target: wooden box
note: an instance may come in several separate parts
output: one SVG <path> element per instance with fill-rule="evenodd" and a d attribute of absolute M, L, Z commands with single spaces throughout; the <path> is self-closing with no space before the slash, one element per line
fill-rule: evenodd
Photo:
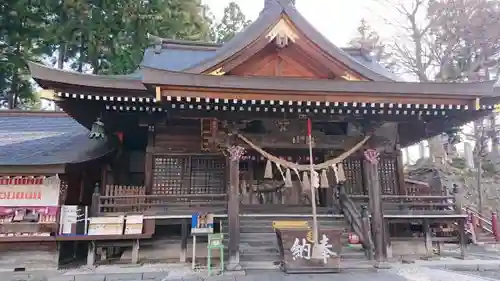
<path fill-rule="evenodd" d="M 143 230 L 144 215 L 127 215 L 126 220 L 125 226 L 125 230 L 124 235 L 131 234 L 142 234 Z"/>
<path fill-rule="evenodd" d="M 124 215 L 116 217 L 90 217 L 89 222 L 88 235 L 122 235 L 124 226 Z"/>

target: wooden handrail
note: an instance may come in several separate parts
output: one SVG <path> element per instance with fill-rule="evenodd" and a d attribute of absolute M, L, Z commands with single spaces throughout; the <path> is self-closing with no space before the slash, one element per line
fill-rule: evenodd
<path fill-rule="evenodd" d="M 341 206 L 344 213 L 345 218 L 346 218 L 353 228 L 356 234 L 361 238 L 361 242 L 366 249 L 371 252 L 373 248 L 372 242 L 370 237 L 371 233 L 365 233 L 363 225 L 361 213 L 358 210 L 356 205 L 353 201 L 345 191 L 344 187 L 339 187 L 339 202 Z"/>
<path fill-rule="evenodd" d="M 429 195 L 421 196 L 415 195 L 417 196 L 407 195 L 381 195 L 382 200 L 387 199 L 395 199 L 410 200 L 414 201 L 415 200 L 442 200 L 455 199 L 455 196 L 437 196 Z M 348 195 L 349 198 L 356 199 L 369 199 L 369 195 Z"/>
<path fill-rule="evenodd" d="M 227 194 L 191 194 L 175 195 L 169 194 L 167 195 L 124 195 L 100 196 L 99 195 L 100 199 L 125 199 L 140 198 L 151 199 L 172 198 L 206 198 L 223 197 L 227 197 Z"/>
<path fill-rule="evenodd" d="M 481 221 L 481 223 L 479 223 L 479 225 L 483 230 L 492 234 L 494 234 L 493 224 L 491 219 L 489 219 L 484 216 L 475 209 L 471 207 L 463 207 L 462 210 L 463 210 L 467 213 L 474 215 L 477 219 Z"/>

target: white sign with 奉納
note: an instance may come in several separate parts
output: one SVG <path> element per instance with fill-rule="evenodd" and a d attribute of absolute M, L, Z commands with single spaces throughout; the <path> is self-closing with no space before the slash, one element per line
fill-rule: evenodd
<path fill-rule="evenodd" d="M 8 207 L 23 206 L 58 206 L 59 201 L 60 181 L 57 176 L 44 179 L 41 184 L 0 184 L 0 206 Z"/>

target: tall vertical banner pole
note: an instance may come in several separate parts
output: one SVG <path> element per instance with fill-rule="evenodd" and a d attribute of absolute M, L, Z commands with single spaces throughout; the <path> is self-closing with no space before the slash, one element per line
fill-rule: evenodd
<path fill-rule="evenodd" d="M 310 169 L 311 187 L 310 185 L 311 191 L 311 201 L 312 207 L 313 229 L 313 235 L 314 243 L 318 243 L 318 223 L 317 219 L 316 202 L 316 192 L 315 188 L 312 184 L 313 180 L 312 180 L 314 172 L 313 156 L 312 149 L 312 127 L 311 120 L 309 117 L 307 120 L 307 128 L 309 144 L 309 153 L 310 165 Z"/>

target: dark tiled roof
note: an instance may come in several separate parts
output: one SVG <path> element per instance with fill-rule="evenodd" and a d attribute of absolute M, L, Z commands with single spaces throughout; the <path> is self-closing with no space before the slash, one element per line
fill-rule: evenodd
<path fill-rule="evenodd" d="M 404 81 L 404 80 L 393 73 L 386 68 L 375 60 L 371 58 L 367 55 L 357 54 L 349 54 L 351 57 L 371 70 L 378 73 L 390 78 L 395 81 Z"/>
<path fill-rule="evenodd" d="M 156 52 L 155 48 L 151 47 L 146 49 L 144 55 L 143 60 L 141 64 L 148 67 L 167 70 L 174 71 L 181 71 L 190 68 L 204 60 L 205 60 L 214 56 L 216 52 L 213 50 L 193 49 L 171 48 L 166 48 L 159 50 L 161 51 Z"/>
<path fill-rule="evenodd" d="M 88 130 L 79 124 L 70 117 L 59 114 L 21 114 L 17 115 L 11 114 L 1 114 L 6 112 L 0 112 L 0 161 L 0 165 L 44 165 L 74 163 L 78 163 L 88 161 L 104 155 L 112 151 L 104 140 L 92 140 L 88 138 Z"/>

